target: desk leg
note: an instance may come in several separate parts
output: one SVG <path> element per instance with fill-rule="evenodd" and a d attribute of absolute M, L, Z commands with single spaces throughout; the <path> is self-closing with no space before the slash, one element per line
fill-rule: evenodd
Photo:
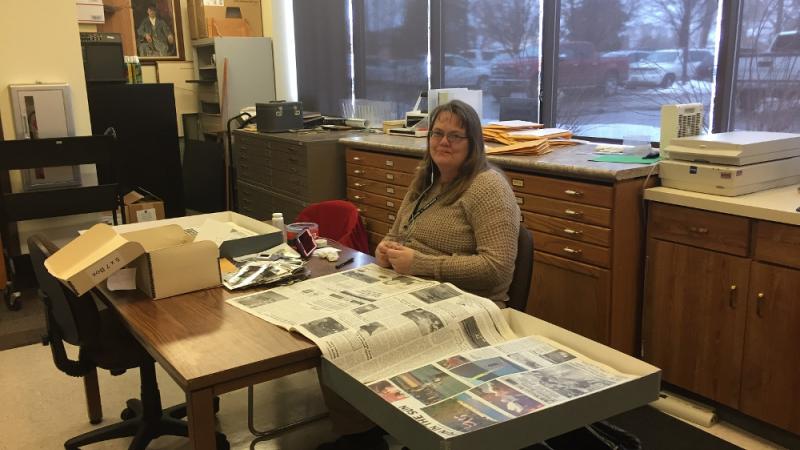
<path fill-rule="evenodd" d="M 215 421 L 213 400 L 214 396 L 211 388 L 187 393 L 187 418 L 189 426 L 189 435 L 191 448 L 195 450 L 212 450 L 216 449 L 215 435 Z"/>

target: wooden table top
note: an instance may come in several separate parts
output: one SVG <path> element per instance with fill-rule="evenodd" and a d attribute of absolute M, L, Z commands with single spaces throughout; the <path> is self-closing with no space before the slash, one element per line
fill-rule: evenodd
<path fill-rule="evenodd" d="M 238 308 L 227 304 L 224 300 L 264 289 L 256 289 L 231 292 L 221 287 L 203 290 L 152 301 L 139 291 L 109 291 L 104 287 L 99 290 L 118 312 L 134 335 L 154 358 L 186 392 L 216 385 L 281 367 L 289 364 L 318 359 L 321 351 L 312 342 L 299 334 L 288 332 Z M 373 261 L 372 256 L 335 244 L 341 250 L 339 263 L 354 257 L 353 262 L 337 270 L 334 263 L 314 257 L 307 264 L 313 278 L 365 265 Z"/>

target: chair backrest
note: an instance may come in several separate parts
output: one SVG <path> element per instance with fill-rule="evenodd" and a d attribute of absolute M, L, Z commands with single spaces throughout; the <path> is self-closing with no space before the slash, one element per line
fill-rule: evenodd
<path fill-rule="evenodd" d="M 368 237 L 356 206 L 349 202 L 341 200 L 331 200 L 310 205 L 301 211 L 296 220 L 300 222 L 313 222 L 319 224 L 319 236 L 332 239 L 342 244 L 354 249 L 365 253 L 369 253 Z"/>
<path fill-rule="evenodd" d="M 46 296 L 45 303 L 48 310 L 49 318 L 47 322 L 48 332 L 51 336 L 59 336 L 64 341 L 74 345 L 80 346 L 85 344 L 97 335 L 100 325 L 100 320 L 98 311 L 90 292 L 78 297 L 48 272 L 44 265 L 44 261 L 59 249 L 46 238 L 39 234 L 29 237 L 28 245 L 32 266 L 41 291 Z"/>
<path fill-rule="evenodd" d="M 531 233 L 524 226 L 520 225 L 518 240 L 518 246 L 514 272 L 511 284 L 508 291 L 509 299 L 507 303 L 508 307 L 521 311 L 525 311 L 530 290 L 530 285 L 533 266 L 533 238 Z"/>

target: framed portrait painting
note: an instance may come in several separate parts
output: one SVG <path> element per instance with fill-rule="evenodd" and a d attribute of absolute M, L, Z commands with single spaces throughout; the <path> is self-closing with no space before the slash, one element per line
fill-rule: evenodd
<path fill-rule="evenodd" d="M 131 7 L 136 45 L 136 53 L 141 61 L 172 60 L 184 60 L 184 51 L 179 0 L 131 0 Z"/>

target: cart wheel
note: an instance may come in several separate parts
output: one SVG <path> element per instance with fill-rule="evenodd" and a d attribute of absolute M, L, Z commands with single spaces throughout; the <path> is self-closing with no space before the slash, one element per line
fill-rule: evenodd
<path fill-rule="evenodd" d="M 19 310 L 21 306 L 21 302 L 18 301 L 21 295 L 19 292 L 13 292 L 11 288 L 7 287 L 3 291 L 3 295 L 7 308 L 11 311 L 15 311 Z"/>

